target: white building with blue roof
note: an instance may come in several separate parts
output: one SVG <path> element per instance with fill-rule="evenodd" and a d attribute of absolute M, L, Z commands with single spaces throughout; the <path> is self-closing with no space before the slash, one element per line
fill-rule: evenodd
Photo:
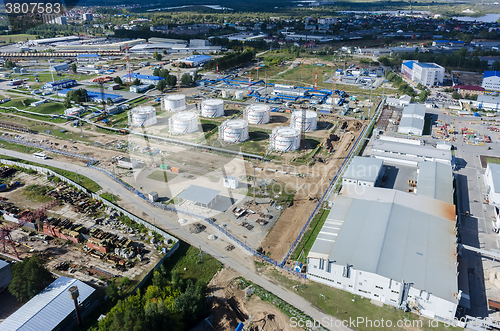
<path fill-rule="evenodd" d="M 194 55 L 179 60 L 178 62 L 180 63 L 184 63 L 192 67 L 197 67 L 203 65 L 211 60 L 211 56 L 205 55 Z"/>
<path fill-rule="evenodd" d="M 500 91 L 500 71 L 485 71 L 483 77 L 482 86 L 485 90 L 490 91 Z"/>
<path fill-rule="evenodd" d="M 160 80 L 164 80 L 164 78 L 162 77 L 150 75 L 143 75 L 135 73 L 130 73 L 132 74 L 127 74 L 122 77 L 123 82 L 132 82 L 136 79 L 138 79 L 139 80 L 141 84 L 154 85 L 156 85 Z"/>
<path fill-rule="evenodd" d="M 80 307 L 80 313 L 83 318 L 94 308 L 98 301 L 95 296 L 95 289 L 81 281 L 72 278 L 64 277 L 60 277 L 42 291 L 30 300 L 0 324 L 0 331 L 35 331 L 42 330 L 46 331 L 55 330 L 69 330 L 76 324 L 75 307 L 68 291 L 70 287 L 77 286 L 79 292 L 78 303 Z"/>
<path fill-rule="evenodd" d="M 433 63 L 421 63 L 415 60 L 416 61 L 403 61 L 401 68 L 401 73 L 409 79 L 416 83 L 420 83 L 425 86 L 430 86 L 439 85 L 443 84 L 445 68 L 437 64 Z"/>
<path fill-rule="evenodd" d="M 77 57 L 77 62 L 80 63 L 95 63 L 99 61 L 100 61 L 100 55 L 98 54 L 78 54 Z"/>

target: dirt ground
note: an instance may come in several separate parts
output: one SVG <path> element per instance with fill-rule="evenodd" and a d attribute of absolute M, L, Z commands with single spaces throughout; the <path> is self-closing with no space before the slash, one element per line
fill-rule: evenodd
<path fill-rule="evenodd" d="M 279 182 L 284 181 L 286 186 L 287 181 L 303 183 L 295 187 L 300 187 L 295 196 L 293 205 L 285 210 L 276 224 L 267 236 L 262 244 L 262 248 L 266 253 L 269 252 L 271 257 L 279 262 L 283 259 L 313 211 L 317 201 L 326 190 L 330 182 L 334 177 L 358 136 L 360 132 L 360 126 L 354 122 L 347 125 L 347 131 L 334 146 L 335 150 L 334 156 L 325 163 L 317 163 L 312 167 L 308 168 L 304 168 L 309 175 L 305 180 L 300 180 L 296 177 L 289 176 L 285 179 L 280 178 Z M 314 200 L 307 200 L 309 196 Z M 273 164 L 268 166 L 276 168 Z"/>
<path fill-rule="evenodd" d="M 211 298 L 210 304 L 213 317 L 212 326 L 219 331 L 233 331 L 240 322 L 244 323 L 246 330 L 257 331 L 263 330 L 290 331 L 297 329 L 290 326 L 290 319 L 278 309 L 269 303 L 262 301 L 257 295 L 252 295 L 249 299 L 245 299 L 245 291 L 239 289 L 237 282 L 235 279 L 238 275 L 235 271 L 228 269 L 223 269 L 214 276 L 208 286 L 208 294 Z M 210 326 L 205 329 L 207 331 L 214 329 Z"/>

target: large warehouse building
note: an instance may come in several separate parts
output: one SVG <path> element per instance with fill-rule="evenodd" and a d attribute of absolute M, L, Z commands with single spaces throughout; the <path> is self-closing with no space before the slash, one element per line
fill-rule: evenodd
<path fill-rule="evenodd" d="M 408 104 L 403 110 L 401 120 L 398 127 L 398 133 L 413 135 L 422 136 L 425 122 L 425 112 L 426 110 L 425 105 L 415 104 Z"/>
<path fill-rule="evenodd" d="M 498 223 L 500 220 L 499 210 L 500 206 L 500 164 L 488 163 L 484 177 L 488 196 L 489 202 L 490 204 L 495 206 L 495 215 Z"/>
<path fill-rule="evenodd" d="M 362 186 L 369 186 L 373 187 L 377 185 L 383 174 L 383 161 L 379 159 L 359 156 L 355 156 L 352 160 L 343 176 L 343 184 L 354 184 Z"/>
<path fill-rule="evenodd" d="M 490 91 L 500 91 L 500 71 L 485 71 L 483 75 L 482 86 L 485 90 Z"/>
<path fill-rule="evenodd" d="M 451 167 L 454 163 L 454 157 L 450 150 L 440 149 L 429 146 L 415 145 L 408 143 L 401 143 L 377 139 L 373 141 L 371 152 L 371 156 L 377 158 L 381 159 L 385 162 L 404 165 L 417 166 L 419 162 L 423 162 L 436 161 L 447 165 Z"/>
<path fill-rule="evenodd" d="M 437 318 L 450 321 L 454 319 L 461 296 L 458 286 L 457 271 L 457 252 L 455 228 L 455 205 L 424 196 L 391 189 L 372 187 L 365 187 L 361 190 L 349 190 L 350 185 L 346 185 L 334 202 L 333 207 L 307 258 L 307 273 L 309 279 L 402 309 L 409 308 L 429 318 Z"/>
<path fill-rule="evenodd" d="M 10 265 L 7 261 L 0 260 L 0 292 L 7 288 L 12 278 L 11 275 Z"/>
<path fill-rule="evenodd" d="M 30 300 L 0 324 L 0 331 L 20 331 L 43 330 L 47 331 L 54 330 L 70 330 L 76 325 L 75 310 L 74 303 L 68 291 L 70 287 L 77 286 L 79 293 L 78 301 L 80 308 L 79 310 L 82 317 L 89 313 L 95 306 L 98 302 L 95 295 L 95 289 L 86 284 L 81 281 L 71 278 L 65 277 L 59 277 L 41 292 Z"/>

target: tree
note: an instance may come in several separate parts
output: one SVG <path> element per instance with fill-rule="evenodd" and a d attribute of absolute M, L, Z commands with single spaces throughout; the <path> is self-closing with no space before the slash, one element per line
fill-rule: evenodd
<path fill-rule="evenodd" d="M 119 295 L 118 288 L 115 284 L 114 282 L 110 282 L 106 289 L 105 293 L 113 302 L 119 299 Z"/>
<path fill-rule="evenodd" d="M 106 102 L 108 106 L 112 106 L 114 104 L 111 98 L 109 96 L 106 101 Z"/>
<path fill-rule="evenodd" d="M 186 73 L 181 76 L 181 83 L 185 85 L 191 85 L 193 83 L 193 79 L 191 75 Z"/>
<path fill-rule="evenodd" d="M 13 264 L 11 269 L 12 279 L 11 283 L 8 288 L 10 293 L 15 296 L 18 301 L 23 302 L 29 300 L 45 288 L 49 284 L 53 281 L 51 273 L 44 267 L 42 262 L 38 255 L 33 255 L 33 256 L 15 264 Z"/>
<path fill-rule="evenodd" d="M 132 83 L 132 85 L 137 85 L 137 86 L 141 84 L 140 80 L 136 78 Z"/>
<path fill-rule="evenodd" d="M 161 55 L 163 54 L 161 54 L 156 51 L 155 51 L 153 55 L 153 58 L 157 61 L 161 61 L 163 56 Z"/>
<path fill-rule="evenodd" d="M 174 305 L 174 309 L 182 313 L 184 318 L 184 322 L 189 325 L 194 319 L 195 322 L 199 318 L 206 308 L 202 293 L 202 287 L 196 286 L 190 280 L 184 293 L 175 299 Z"/>
<path fill-rule="evenodd" d="M 163 91 L 164 91 L 167 86 L 166 80 L 164 79 L 163 79 L 159 81 L 156 86 L 157 89 L 162 92 Z"/>
<path fill-rule="evenodd" d="M 64 107 L 67 108 L 71 108 L 71 103 L 70 99 L 66 97 L 66 98 L 63 103 Z"/>
<path fill-rule="evenodd" d="M 16 63 L 10 60 L 6 60 L 4 63 L 4 68 L 9 69 L 11 69 L 17 66 Z"/>
<path fill-rule="evenodd" d="M 113 78 L 114 83 L 121 85 L 119 86 L 123 85 L 123 83 L 122 79 L 118 76 L 117 76 Z"/>
<path fill-rule="evenodd" d="M 70 67 L 73 73 L 76 73 L 77 71 L 77 67 L 75 63 L 72 63 Z"/>
<path fill-rule="evenodd" d="M 177 84 L 177 80 L 176 76 L 172 75 L 168 75 L 166 78 L 166 82 L 168 86 L 173 87 Z"/>
<path fill-rule="evenodd" d="M 457 100 L 461 98 L 461 96 L 458 92 L 454 91 L 452 94 L 452 98 Z"/>

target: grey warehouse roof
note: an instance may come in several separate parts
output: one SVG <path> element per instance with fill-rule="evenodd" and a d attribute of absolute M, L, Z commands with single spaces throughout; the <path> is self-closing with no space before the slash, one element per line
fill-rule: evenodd
<path fill-rule="evenodd" d="M 403 109 L 403 113 L 402 115 L 403 117 L 408 116 L 419 116 L 424 117 L 425 115 L 426 109 L 425 105 L 417 104 L 409 104 Z"/>
<path fill-rule="evenodd" d="M 351 179 L 375 182 L 378 176 L 383 165 L 383 161 L 379 159 L 368 157 L 355 156 L 352 160 L 344 175 L 343 174 L 344 179 Z"/>
<path fill-rule="evenodd" d="M 220 192 L 220 191 L 215 190 L 195 185 L 191 185 L 181 193 L 178 197 L 182 199 L 189 200 L 198 203 L 208 205 L 211 201 L 215 199 Z"/>
<path fill-rule="evenodd" d="M 372 155 L 379 155 L 375 152 L 386 152 L 395 155 L 395 157 L 410 156 L 415 156 L 423 158 L 432 158 L 438 160 L 446 160 L 451 166 L 452 155 L 450 150 L 439 149 L 429 146 L 416 145 L 399 143 L 387 141 L 377 139 L 373 141 L 372 148 Z"/>
<path fill-rule="evenodd" d="M 79 294 L 78 303 L 85 301 L 95 290 L 95 289 L 84 283 L 76 279 L 65 277 L 60 277 L 49 285 L 41 292 L 30 300 L 0 324 L 0 331 L 13 331 L 18 330 L 29 331 L 52 330 L 63 321 L 66 317 L 74 312 L 74 305 L 73 301 L 70 297 L 68 290 L 71 286 L 78 286 Z"/>
<path fill-rule="evenodd" d="M 357 270 L 374 273 L 387 278 L 412 283 L 415 288 L 429 292 L 436 296 L 454 302 L 458 300 L 452 295 L 458 292 L 458 286 L 456 261 L 455 217 L 454 206 L 429 198 L 395 190 L 370 187 L 365 187 L 361 192 L 344 193 L 344 188 L 337 198 L 331 211 L 310 252 L 308 257 L 328 259 L 338 265 L 350 264 Z"/>
<path fill-rule="evenodd" d="M 452 171 L 450 167 L 444 164 L 436 162 L 420 162 L 418 165 L 419 169 L 418 170 L 417 186 L 416 193 L 422 195 L 448 203 L 453 204 L 453 180 Z"/>
<path fill-rule="evenodd" d="M 412 129 L 416 132 L 422 132 L 423 130 L 424 124 L 424 120 L 420 118 L 412 117 L 402 117 L 399 124 L 399 128 L 407 127 Z"/>
<path fill-rule="evenodd" d="M 0 269 L 2 269 L 7 266 L 9 266 L 9 263 L 3 260 L 0 260 Z"/>
<path fill-rule="evenodd" d="M 491 171 L 491 175 L 493 183 L 493 188 L 496 193 L 500 193 L 500 164 L 490 163 L 488 163 L 488 165 Z"/>

